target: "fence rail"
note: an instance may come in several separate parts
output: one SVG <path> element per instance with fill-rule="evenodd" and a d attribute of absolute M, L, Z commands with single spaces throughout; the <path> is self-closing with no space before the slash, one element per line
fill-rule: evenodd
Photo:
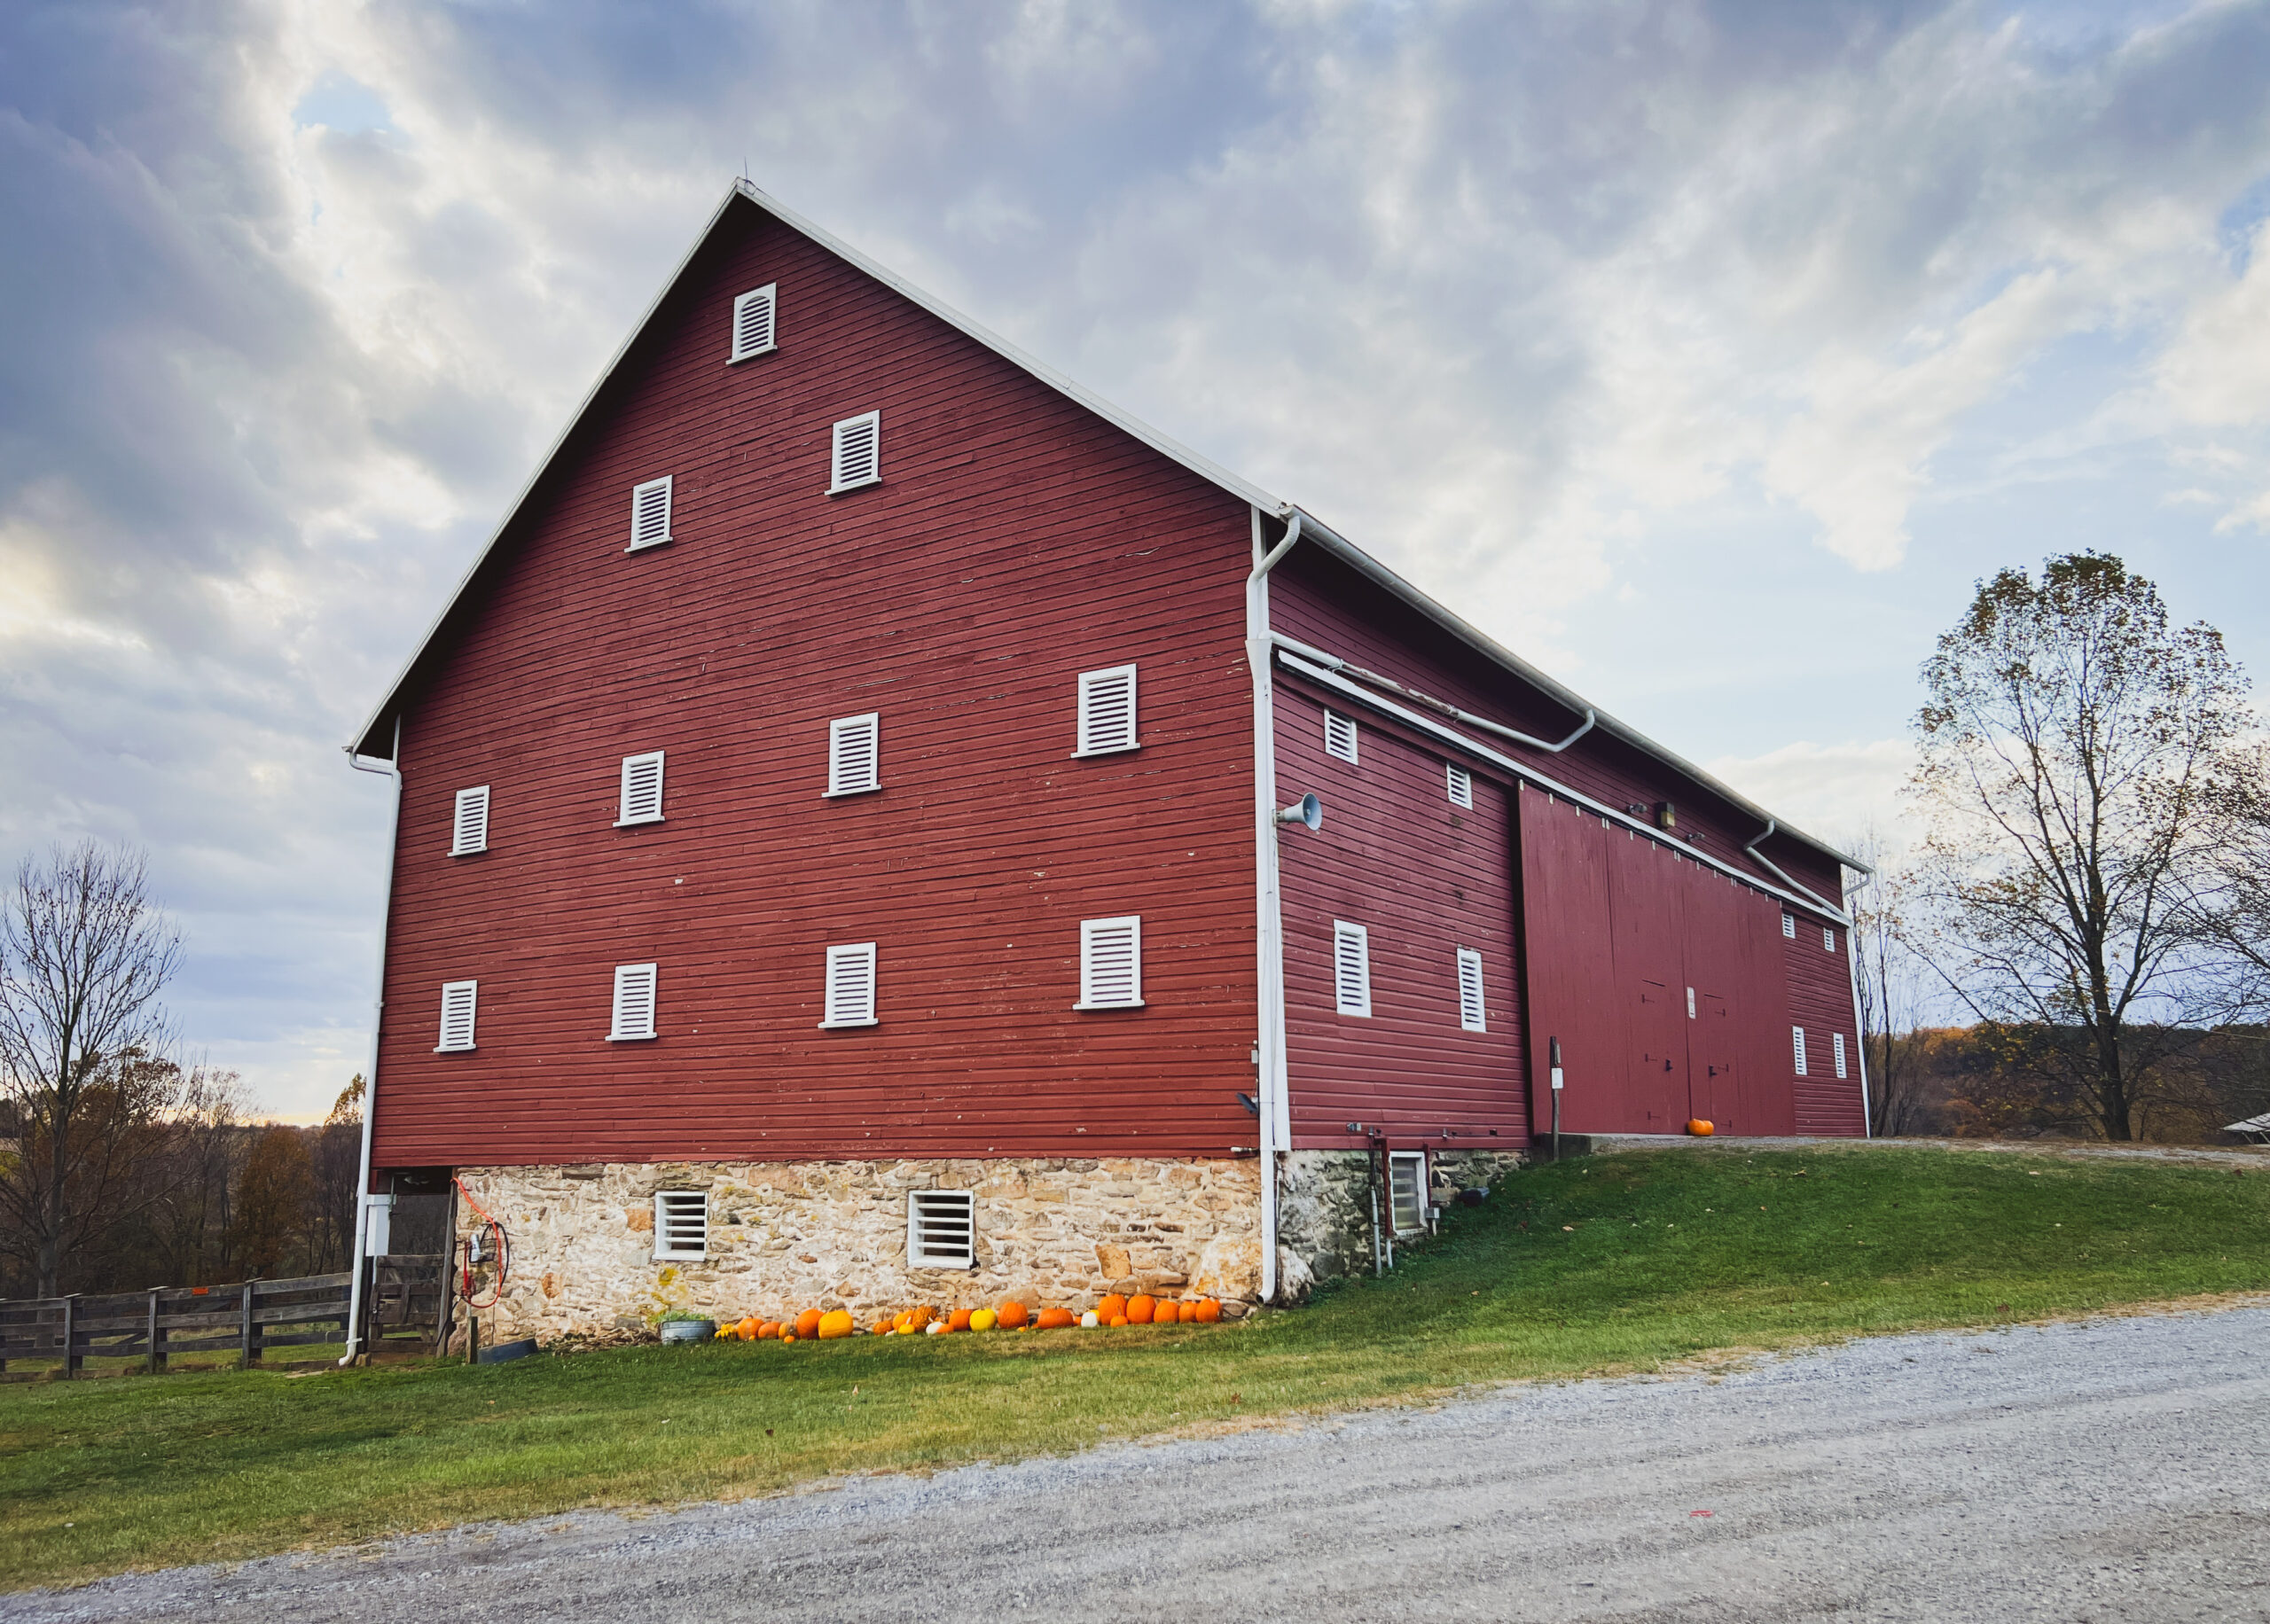
<path fill-rule="evenodd" d="M 165 1370 L 172 1355 L 234 1351 L 240 1367 L 258 1366 L 266 1350 L 345 1343 L 350 1317 L 352 1271 L 324 1276 L 35 1300 L 0 1300 L 0 1374 L 14 1361 L 60 1362 L 59 1376 L 81 1374 L 89 1358 L 140 1360 L 152 1374 Z M 454 1305 L 453 1282 L 446 1257 L 395 1255 L 366 1259 L 363 1347 L 366 1352 L 441 1351 L 446 1345 Z"/>

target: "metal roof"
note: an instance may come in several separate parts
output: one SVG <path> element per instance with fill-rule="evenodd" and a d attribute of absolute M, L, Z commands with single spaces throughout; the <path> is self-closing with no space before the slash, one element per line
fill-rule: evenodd
<path fill-rule="evenodd" d="M 370 717 L 346 748 L 350 754 L 382 755 L 390 747 L 384 729 L 447 619 L 516 519 L 567 439 L 605 386 L 701 248 L 737 199 L 745 199 L 1130 435 L 1246 503 L 1283 521 L 1301 512 L 1303 535 L 1483 656 L 1578 715 L 1593 710 L 1599 727 L 1764 823 L 1775 824 L 1773 816 L 1707 772 L 1597 707 L 1475 628 L 1307 512 L 1170 438 L 967 316 L 743 180 L 736 180 L 703 229 L 572 413 Z M 1782 823 L 1776 832 L 1843 865 L 1865 872 L 1867 865 Z"/>

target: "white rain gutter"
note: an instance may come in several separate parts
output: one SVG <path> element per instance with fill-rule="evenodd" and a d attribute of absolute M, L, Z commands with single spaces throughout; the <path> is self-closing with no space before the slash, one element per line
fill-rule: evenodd
<path fill-rule="evenodd" d="M 1272 1302 L 1277 1294 L 1278 1154 L 1290 1146 L 1284 997 L 1283 934 L 1279 859 L 1273 718 L 1272 655 L 1269 621 L 1268 575 L 1301 537 L 1303 516 L 1295 509 L 1283 538 L 1264 551 L 1262 511 L 1251 510 L 1253 567 L 1245 582 L 1246 650 L 1253 687 L 1257 981 L 1258 988 L 1257 1097 L 1262 1186 L 1262 1301 Z"/>
<path fill-rule="evenodd" d="M 1282 634 L 1272 634 L 1273 644 L 1327 668 L 1374 687 L 1383 689 L 1460 722 L 1548 753 L 1562 753 L 1592 730 L 1597 722 L 1597 711 L 1586 707 L 1582 724 L 1558 743 L 1549 742 L 1468 712 Z"/>
<path fill-rule="evenodd" d="M 1757 847 L 1775 833 L 1778 828 L 1778 820 L 1769 817 L 1766 828 L 1743 848 L 1746 855 L 1779 878 L 1788 886 L 1811 899 L 1849 926 L 1850 921 L 1841 908 L 1829 902 L 1793 878 L 1758 851 Z"/>
<path fill-rule="evenodd" d="M 387 842 L 388 863 L 382 901 L 378 953 L 378 981 L 374 1004 L 369 1058 L 364 1074 L 365 1087 L 351 1268 L 350 1301 L 345 1354 L 338 1364 L 349 1365 L 360 1352 L 365 1254 L 370 1217 L 370 1197 L 379 1056 L 383 1011 L 387 940 L 397 846 L 402 787 L 400 763 L 401 718 L 398 712 L 394 720 L 392 758 L 384 768 L 365 765 L 348 747 L 349 765 L 356 770 L 387 776 L 394 781 Z"/>

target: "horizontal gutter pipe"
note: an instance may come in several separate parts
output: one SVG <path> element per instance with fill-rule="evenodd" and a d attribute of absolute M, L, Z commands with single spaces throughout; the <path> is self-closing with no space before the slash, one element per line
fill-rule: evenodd
<path fill-rule="evenodd" d="M 1797 882 L 1757 850 L 1759 846 L 1777 832 L 1778 822 L 1769 817 L 1766 828 L 1742 848 L 1747 855 L 1792 888 L 1812 898 L 1849 925 L 1849 920 L 1841 909 L 1835 908 L 1807 887 Z"/>
<path fill-rule="evenodd" d="M 1558 743 L 1549 742 L 1467 711 L 1280 633 L 1272 633 L 1274 644 L 1358 681 L 1395 692 L 1406 699 L 1470 725 L 1548 753 L 1561 754 L 1592 730 L 1598 721 L 1595 709 L 1586 706 L 1582 724 Z"/>

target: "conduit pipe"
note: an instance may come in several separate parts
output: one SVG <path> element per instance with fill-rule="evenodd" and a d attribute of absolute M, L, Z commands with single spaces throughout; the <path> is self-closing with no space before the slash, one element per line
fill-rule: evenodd
<path fill-rule="evenodd" d="M 1558 743 L 1549 742 L 1467 711 L 1287 636 L 1272 633 L 1272 644 L 1345 676 L 1393 692 L 1411 701 L 1472 726 L 1548 753 L 1562 753 L 1591 731 L 1597 722 L 1597 711 L 1587 706 L 1581 725 Z"/>
<path fill-rule="evenodd" d="M 394 785 L 389 815 L 386 886 L 382 899 L 378 952 L 378 981 L 374 1000 L 369 1058 L 366 1066 L 354 1241 L 352 1252 L 349 1315 L 345 1353 L 338 1364 L 348 1366 L 360 1352 L 365 1257 L 370 1220 L 370 1198 L 379 1054 L 383 1011 L 387 940 L 398 834 L 402 785 L 400 761 L 401 718 L 398 713 L 394 724 L 392 757 L 384 767 L 368 766 L 348 747 L 349 765 L 356 770 L 390 777 Z"/>
<path fill-rule="evenodd" d="M 1251 510 L 1253 566 L 1245 582 L 1246 650 L 1253 688 L 1258 1029 L 1256 1050 L 1260 1159 L 1262 1166 L 1261 1300 L 1266 1304 L 1277 1297 L 1278 1154 L 1289 1147 L 1281 903 L 1280 885 L 1272 681 L 1273 659 L 1269 622 L 1268 575 L 1301 538 L 1303 515 L 1295 508 L 1282 538 L 1264 550 L 1264 517 L 1258 506 Z"/>
<path fill-rule="evenodd" d="M 1791 889 L 1814 901 L 1841 921 L 1847 923 L 1849 932 L 1849 917 L 1841 907 L 1830 902 L 1797 881 L 1760 853 L 1757 847 L 1778 831 L 1778 820 L 1769 817 L 1766 828 L 1743 848 L 1746 855 L 1779 878 Z"/>

